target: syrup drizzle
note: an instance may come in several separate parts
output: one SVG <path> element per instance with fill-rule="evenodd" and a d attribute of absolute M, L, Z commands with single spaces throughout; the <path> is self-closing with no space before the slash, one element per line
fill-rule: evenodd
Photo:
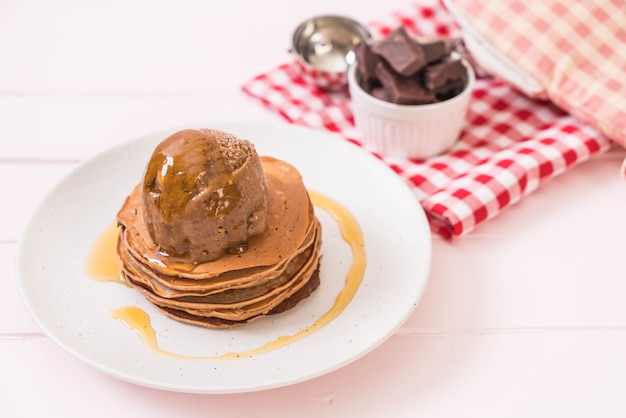
<path fill-rule="evenodd" d="M 256 348 L 240 352 L 229 352 L 221 355 L 200 357 L 182 355 L 163 350 L 158 344 L 155 331 L 151 324 L 149 315 L 139 307 L 133 306 L 122 307 L 111 312 L 111 317 L 123 323 L 130 329 L 140 335 L 144 344 L 154 352 L 172 358 L 200 361 L 211 360 L 230 360 L 251 357 L 272 351 L 283 347 L 303 338 L 328 324 L 342 312 L 352 300 L 358 289 L 363 279 L 366 265 L 366 258 L 364 240 L 359 224 L 349 211 L 337 202 L 320 193 L 309 190 L 309 195 L 313 204 L 325 211 L 337 222 L 342 238 L 350 247 L 353 256 L 352 263 L 345 279 L 344 286 L 337 296 L 332 307 L 313 323 L 293 334 L 279 337 Z M 87 272 L 95 279 L 101 281 L 112 281 L 128 285 L 120 272 L 120 264 L 116 251 L 117 235 L 119 231 L 116 225 L 111 225 L 96 243 L 89 258 Z"/>
<path fill-rule="evenodd" d="M 117 241 L 119 230 L 116 223 L 112 223 L 104 232 L 95 243 L 89 254 L 86 265 L 86 272 L 93 280 L 104 282 L 116 282 L 130 287 L 121 271 L 121 263 L 117 254 Z"/>

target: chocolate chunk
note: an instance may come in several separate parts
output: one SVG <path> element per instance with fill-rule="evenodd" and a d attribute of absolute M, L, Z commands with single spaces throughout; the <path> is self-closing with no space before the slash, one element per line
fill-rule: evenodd
<path fill-rule="evenodd" d="M 464 89 L 466 85 L 466 81 L 464 77 L 447 83 L 441 87 L 434 90 L 434 92 L 438 101 L 442 101 L 447 100 L 461 93 Z"/>
<path fill-rule="evenodd" d="M 417 41 L 409 36 L 404 27 L 399 27 L 373 46 L 372 48 L 373 52 L 379 55 L 398 73 L 404 76 L 409 76 L 414 74 L 426 65 L 426 58 L 421 46 Z"/>
<path fill-rule="evenodd" d="M 442 88 L 448 83 L 461 79 L 466 76 L 466 70 L 460 60 L 456 59 L 453 60 L 449 60 L 436 64 L 428 66 L 424 72 L 424 82 L 427 89 L 435 91 Z"/>
<path fill-rule="evenodd" d="M 361 77 L 361 82 L 369 84 L 376 84 L 375 68 L 377 63 L 380 61 L 380 57 L 372 51 L 371 46 L 365 42 L 360 42 L 355 46 L 354 51 L 358 65 L 357 69 Z"/>
<path fill-rule="evenodd" d="M 386 91 L 385 91 L 384 87 L 376 87 L 372 89 L 370 93 L 372 96 L 381 100 L 390 102 L 391 101 L 387 95 Z"/>
<path fill-rule="evenodd" d="M 384 89 L 387 96 L 391 102 L 404 105 L 420 104 L 433 103 L 436 99 L 434 93 L 424 88 L 421 83 L 419 77 L 407 77 L 397 74 L 383 62 L 377 64 L 375 72 Z"/>
<path fill-rule="evenodd" d="M 441 60 L 441 59 L 450 54 L 449 49 L 446 44 L 443 40 L 434 40 L 430 41 L 425 41 L 420 43 L 423 51 L 424 51 L 425 59 L 428 64 L 431 64 Z"/>

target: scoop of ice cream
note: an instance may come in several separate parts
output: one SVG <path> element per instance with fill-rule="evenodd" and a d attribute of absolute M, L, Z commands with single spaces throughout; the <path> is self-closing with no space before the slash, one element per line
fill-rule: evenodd
<path fill-rule="evenodd" d="M 249 238 L 264 231 L 266 227 L 267 201 L 267 187 L 262 165 L 254 147 L 250 142 L 221 131 L 205 129 L 196 130 L 188 129 L 176 133 L 167 138 L 155 148 L 144 173 L 142 184 L 142 205 L 143 215 L 148 231 L 161 252 L 187 263 L 198 264 L 217 259 L 226 252 L 237 253 L 244 252 Z"/>

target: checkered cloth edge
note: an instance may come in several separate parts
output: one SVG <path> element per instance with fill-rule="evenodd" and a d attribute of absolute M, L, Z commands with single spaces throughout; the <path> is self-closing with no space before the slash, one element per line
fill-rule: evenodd
<path fill-rule="evenodd" d="M 463 132 L 459 141 L 448 153 L 422 160 L 390 158 L 372 152 L 387 164 L 412 187 L 428 217 L 433 231 L 448 239 L 463 236 L 535 190 L 544 182 L 564 172 L 569 168 L 609 148 L 611 143 L 607 138 L 548 102 L 530 99 L 509 86 L 490 78 L 479 78 L 476 83 Z M 345 91 L 330 93 L 315 88 L 305 83 L 292 62 L 287 62 L 255 77 L 242 86 L 243 91 L 292 123 L 339 133 L 348 140 L 366 148 L 354 127 L 349 94 Z M 436 0 L 424 0 L 405 9 L 391 13 L 367 24 L 374 37 L 379 38 L 401 25 L 416 36 L 462 36 L 450 13 Z"/>

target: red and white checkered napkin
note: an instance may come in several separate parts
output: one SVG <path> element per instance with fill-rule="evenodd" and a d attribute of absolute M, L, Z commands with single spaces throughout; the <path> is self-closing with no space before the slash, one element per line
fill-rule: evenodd
<path fill-rule="evenodd" d="M 492 79 L 480 78 L 476 84 L 467 117 L 467 123 L 459 141 L 449 153 L 424 160 L 392 159 L 377 155 L 411 185 L 429 218 L 432 230 L 447 238 L 459 237 L 473 230 L 478 224 L 493 217 L 539 187 L 542 183 L 595 154 L 607 150 L 612 142 L 595 130 L 566 114 L 549 103 L 532 100 L 502 83 Z M 285 63 L 245 83 L 242 90 L 291 122 L 338 133 L 360 145 L 359 136 L 354 127 L 348 92 L 326 93 L 306 84 L 300 77 L 293 63 Z M 460 30 L 444 7 L 437 0 L 426 0 L 368 24 L 374 38 L 380 38 L 402 24 L 416 36 L 460 36 Z"/>

